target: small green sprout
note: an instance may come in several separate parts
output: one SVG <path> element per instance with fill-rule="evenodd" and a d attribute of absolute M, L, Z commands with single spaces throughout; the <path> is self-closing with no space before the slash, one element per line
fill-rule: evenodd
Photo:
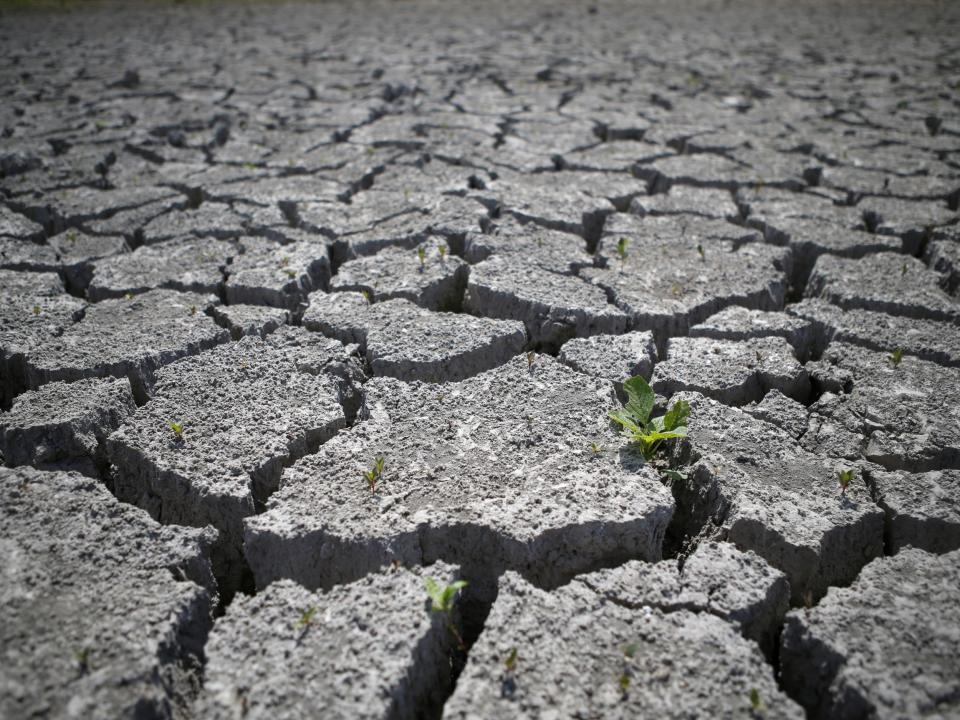
<path fill-rule="evenodd" d="M 532 371 L 536 359 L 536 355 L 533 351 L 529 351 L 526 353 L 526 357 L 528 364 L 528 371 Z"/>
<path fill-rule="evenodd" d="M 363 289 L 362 294 L 367 303 L 370 304 L 372 303 L 372 297 L 369 291 Z"/>
<path fill-rule="evenodd" d="M 590 449 L 593 454 L 596 455 L 602 452 L 603 446 L 594 441 L 590 445 Z"/>
<path fill-rule="evenodd" d="M 630 643 L 622 648 L 623 656 L 623 668 L 618 680 L 618 686 L 624 699 L 628 697 L 632 674 L 632 665 L 633 659 L 638 649 L 637 643 Z"/>
<path fill-rule="evenodd" d="M 628 254 L 627 249 L 628 243 L 628 239 L 625 237 L 620 237 L 617 242 L 616 251 L 621 263 L 621 271 L 622 273 Z"/>
<path fill-rule="evenodd" d="M 419 260 L 421 273 L 425 268 L 426 252 L 424 246 L 418 246 L 417 251 L 417 256 Z"/>
<path fill-rule="evenodd" d="M 441 262 L 444 262 L 449 248 L 445 245 L 439 245 L 438 248 L 438 252 L 440 256 Z"/>
<path fill-rule="evenodd" d="M 301 614 L 295 625 L 296 628 L 302 630 L 307 628 L 313 624 L 317 609 L 315 606 L 311 606 L 304 609 Z"/>
<path fill-rule="evenodd" d="M 240 166 L 244 169 L 249 171 L 254 169 L 255 171 L 256 167 L 253 163 L 249 162 L 245 162 Z"/>
<path fill-rule="evenodd" d="M 907 271 L 908 273 L 908 268 L 907 263 L 903 262 L 901 270 L 901 276 L 906 275 Z"/>
<path fill-rule="evenodd" d="M 459 591 L 469 584 L 463 580 L 458 580 L 442 587 L 437 581 L 432 578 L 428 577 L 424 579 L 424 584 L 428 595 L 432 602 L 431 610 L 435 612 L 449 613 L 453 609 L 455 597 Z"/>
<path fill-rule="evenodd" d="M 124 299 L 128 301 L 132 301 L 134 297 L 133 293 L 128 292 L 124 294 Z"/>
<path fill-rule="evenodd" d="M 516 647 L 512 647 L 504 661 L 504 665 L 507 672 L 511 673 L 515 672 L 517 664 L 518 652 Z"/>
<path fill-rule="evenodd" d="M 286 269 L 285 273 L 289 279 L 295 279 L 297 275 L 296 271 L 295 271 L 291 269 Z"/>
<path fill-rule="evenodd" d="M 34 305 L 32 309 L 32 311 L 35 316 L 39 316 L 40 315 L 42 310 L 40 306 L 38 305 Z"/>
<path fill-rule="evenodd" d="M 195 316 L 197 312 L 197 308 L 196 305 L 191 305 L 189 312 L 190 316 Z"/>
<path fill-rule="evenodd" d="M 903 349 L 898 347 L 888 356 L 888 358 L 893 367 L 898 367 L 902 359 L 904 354 Z"/>
<path fill-rule="evenodd" d="M 90 657 L 91 651 L 89 647 L 83 647 L 83 648 L 73 650 L 73 658 L 81 674 L 86 674 L 90 668 Z"/>
<path fill-rule="evenodd" d="M 853 477 L 853 469 L 842 469 L 838 471 L 838 479 L 842 494 L 845 495 L 848 487 Z"/>
<path fill-rule="evenodd" d="M 701 260 L 705 262 L 705 252 L 702 244 L 698 243 L 696 248 Z"/>
<path fill-rule="evenodd" d="M 377 482 L 382 479 L 383 472 L 385 465 L 385 458 L 382 456 L 376 456 L 372 469 L 364 472 L 364 477 L 366 480 L 371 493 L 375 492 Z"/>
<path fill-rule="evenodd" d="M 641 376 L 635 376 L 624 382 L 624 389 L 629 399 L 623 408 L 609 412 L 609 418 L 621 426 L 623 435 L 638 446 L 645 460 L 650 461 L 663 440 L 687 436 L 687 429 L 685 423 L 690 411 L 689 403 L 684 400 L 676 401 L 663 417 L 650 418 L 654 404 L 654 393 L 645 379 Z"/>
<path fill-rule="evenodd" d="M 176 441 L 181 442 L 183 441 L 184 425 L 181 423 L 174 421 L 169 421 L 168 425 L 174 434 Z"/>
<path fill-rule="evenodd" d="M 752 710 L 759 711 L 763 706 L 759 692 L 756 688 L 751 688 L 749 695 L 749 699 L 751 706 Z"/>
<path fill-rule="evenodd" d="M 288 256 L 283 256 L 281 259 L 280 263 L 280 267 L 283 268 L 287 267 L 289 265 L 290 259 Z"/>
<path fill-rule="evenodd" d="M 75 243 L 78 237 L 76 230 L 69 230 L 66 235 L 67 239 L 71 243 Z"/>
<path fill-rule="evenodd" d="M 667 478 L 671 483 L 680 482 L 686 481 L 687 477 L 686 475 L 676 470 L 667 469 L 662 471 L 663 476 Z"/>
<path fill-rule="evenodd" d="M 466 652 L 466 645 L 461 635 L 453 624 L 450 615 L 454 607 L 454 603 L 457 593 L 467 585 L 467 581 L 459 580 L 442 587 L 434 578 L 426 577 L 424 581 L 426 591 L 431 601 L 431 611 L 446 614 L 446 623 L 448 630 L 456 640 L 461 651 Z"/>

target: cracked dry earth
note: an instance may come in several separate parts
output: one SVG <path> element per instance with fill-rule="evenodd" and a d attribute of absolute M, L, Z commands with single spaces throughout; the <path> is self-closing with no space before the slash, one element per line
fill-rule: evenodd
<path fill-rule="evenodd" d="M 0 715 L 4 718 L 877 718 L 960 718 L 960 7 L 956 3 L 760 2 L 431 3 L 408 2 L 93 4 L 0 12 L 0 452 Z M 650 381 L 658 415 L 680 399 L 690 402 L 689 431 L 646 461 L 608 421 L 634 375 Z M 468 583 L 444 612 L 432 608 L 425 581 Z"/>

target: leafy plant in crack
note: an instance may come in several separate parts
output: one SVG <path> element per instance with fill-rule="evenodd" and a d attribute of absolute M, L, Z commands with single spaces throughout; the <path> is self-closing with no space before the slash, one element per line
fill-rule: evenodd
<path fill-rule="evenodd" d="M 676 401 L 662 417 L 651 418 L 654 402 L 654 392 L 642 376 L 635 376 L 624 382 L 624 389 L 629 399 L 623 408 L 609 412 L 610 419 L 621 426 L 621 433 L 638 446 L 645 460 L 650 461 L 663 440 L 682 437 L 687 435 L 686 420 L 690 411 L 689 403 L 684 400 Z"/>
<path fill-rule="evenodd" d="M 898 347 L 888 356 L 888 359 L 894 368 L 898 367 L 902 360 L 904 354 L 903 349 Z"/>
<path fill-rule="evenodd" d="M 603 450 L 603 446 L 594 441 L 590 442 L 590 450 L 593 455 L 599 455 Z"/>
<path fill-rule="evenodd" d="M 448 250 L 446 245 L 439 245 L 438 248 L 438 252 L 440 256 L 441 262 L 445 262 L 446 257 Z"/>
<path fill-rule="evenodd" d="M 182 423 L 170 420 L 167 424 L 173 433 L 176 441 L 179 442 L 183 442 L 184 425 Z"/>
<path fill-rule="evenodd" d="M 528 365 L 528 371 L 532 371 L 536 359 L 536 355 L 533 351 L 529 351 L 526 353 L 526 357 Z"/>
<path fill-rule="evenodd" d="M 39 316 L 41 314 L 42 310 L 40 306 L 38 305 L 34 305 L 32 309 L 32 311 L 35 316 Z"/>
<path fill-rule="evenodd" d="M 838 479 L 841 490 L 841 494 L 845 495 L 848 487 L 853 477 L 853 469 L 842 469 L 838 471 Z"/>
<path fill-rule="evenodd" d="M 189 312 L 190 316 L 195 316 L 197 312 L 197 308 L 196 305 L 191 305 Z"/>
<path fill-rule="evenodd" d="M 705 252 L 702 244 L 698 243 L 696 248 L 699 256 L 700 256 L 701 261 L 705 262 L 706 258 L 705 257 Z"/>
<path fill-rule="evenodd" d="M 377 482 L 382 479 L 383 472 L 385 465 L 385 458 L 382 456 L 376 456 L 372 468 L 369 470 L 364 472 L 364 476 L 366 480 L 371 493 L 375 492 Z"/>
<path fill-rule="evenodd" d="M 447 629 L 456 640 L 460 651 L 466 652 L 466 646 L 461 635 L 453 624 L 451 617 L 451 613 L 454 608 L 454 602 L 458 592 L 469 584 L 463 580 L 457 580 L 447 585 L 442 585 L 432 578 L 426 576 L 424 583 L 426 591 L 431 601 L 431 611 L 445 614 Z"/>
<path fill-rule="evenodd" d="M 420 265 L 419 269 L 422 273 L 425 268 L 426 252 L 424 246 L 418 246 L 417 251 L 417 255 Z"/>
<path fill-rule="evenodd" d="M 755 688 L 751 688 L 749 695 L 749 699 L 752 710 L 757 711 L 761 710 L 763 708 L 763 704 L 760 697 L 759 691 Z"/>

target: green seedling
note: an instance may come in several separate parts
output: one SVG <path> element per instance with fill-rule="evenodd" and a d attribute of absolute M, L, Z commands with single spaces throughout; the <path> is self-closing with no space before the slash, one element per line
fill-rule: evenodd
<path fill-rule="evenodd" d="M 287 267 L 289 264 L 290 260 L 288 256 L 285 256 L 281 258 L 280 265 L 281 268 Z"/>
<path fill-rule="evenodd" d="M 382 456 L 376 456 L 372 469 L 364 472 L 364 477 L 366 480 L 371 493 L 375 492 L 377 482 L 382 479 L 383 472 L 385 465 L 385 458 Z"/>
<path fill-rule="evenodd" d="M 367 303 L 370 304 L 372 303 L 372 297 L 369 291 L 363 289 L 362 294 Z"/>
<path fill-rule="evenodd" d="M 417 255 L 419 260 L 421 273 L 425 268 L 426 251 L 422 245 L 417 248 Z"/>
<path fill-rule="evenodd" d="M 69 230 L 66 236 L 67 240 L 71 243 L 75 243 L 78 237 L 75 230 Z"/>
<path fill-rule="evenodd" d="M 192 305 L 190 308 L 189 312 L 191 316 L 195 316 L 197 312 L 197 308 L 196 305 Z"/>
<path fill-rule="evenodd" d="M 504 666 L 507 672 L 511 673 L 515 672 L 517 664 L 518 652 L 516 647 L 512 647 L 504 661 Z"/>
<path fill-rule="evenodd" d="M 705 262 L 705 252 L 702 244 L 698 243 L 696 248 L 701 260 Z"/>
<path fill-rule="evenodd" d="M 466 646 L 461 635 L 453 624 L 450 615 L 454 607 L 454 603 L 457 593 L 467 585 L 467 581 L 459 580 L 442 587 L 434 578 L 426 577 L 424 581 L 426 591 L 431 601 L 431 611 L 445 614 L 447 629 L 456 640 L 461 651 L 466 652 Z"/>
<path fill-rule="evenodd" d="M 760 696 L 759 691 L 755 688 L 751 688 L 749 695 L 749 699 L 751 707 L 754 711 L 759 711 L 763 706 Z"/>
<path fill-rule="evenodd" d="M 434 578 L 426 577 L 424 582 L 427 593 L 432 603 L 431 610 L 437 612 L 448 613 L 453 610 L 455 597 L 459 591 L 469 584 L 463 580 L 458 580 L 442 587 Z"/>
<path fill-rule="evenodd" d="M 533 351 L 529 351 L 526 353 L 526 357 L 528 364 L 528 371 L 532 371 L 535 362 L 536 356 Z"/>
<path fill-rule="evenodd" d="M 184 425 L 180 423 L 173 421 L 169 421 L 168 425 L 174 434 L 176 441 L 181 442 L 183 441 Z"/>
<path fill-rule="evenodd" d="M 906 263 L 903 263 L 902 266 L 901 271 L 901 275 L 905 275 L 908 271 L 908 267 Z"/>
<path fill-rule="evenodd" d="M 618 685 L 624 700 L 628 696 L 632 673 L 632 665 L 633 659 L 638 649 L 637 643 L 631 643 L 623 647 L 623 668 L 618 680 Z"/>
<path fill-rule="evenodd" d="M 838 471 L 838 479 L 842 494 L 845 495 L 848 487 L 853 477 L 853 469 L 842 469 Z"/>
<path fill-rule="evenodd" d="M 888 357 L 889 360 L 893 367 L 898 367 L 902 360 L 904 352 L 902 348 L 896 348 Z"/>
<path fill-rule="evenodd" d="M 128 292 L 124 294 L 124 299 L 128 301 L 132 301 L 134 297 L 133 293 Z"/>
<path fill-rule="evenodd" d="M 87 646 L 73 651 L 73 657 L 81 674 L 86 674 L 90 668 L 90 658 L 91 650 Z"/>
<path fill-rule="evenodd" d="M 295 271 L 291 269 L 286 269 L 285 273 L 289 279 L 295 279 L 297 275 L 296 271 Z"/>
<path fill-rule="evenodd" d="M 624 389 L 629 399 L 623 408 L 609 412 L 610 419 L 619 424 L 623 435 L 638 446 L 645 460 L 650 461 L 663 440 L 687 436 L 687 429 L 685 423 L 690 411 L 689 403 L 684 400 L 676 401 L 663 417 L 651 418 L 654 402 L 653 390 L 642 376 L 635 376 L 624 382 Z"/>
<path fill-rule="evenodd" d="M 628 240 L 626 237 L 620 237 L 617 243 L 616 251 L 621 263 L 621 272 L 623 271 L 628 254 L 627 250 Z"/>
<path fill-rule="evenodd" d="M 596 455 L 602 452 L 603 446 L 595 442 L 595 441 L 590 443 L 590 449 L 593 454 Z"/>
<path fill-rule="evenodd" d="M 676 470 L 668 469 L 662 471 L 662 475 L 666 478 L 672 483 L 678 482 L 682 482 L 686 481 L 687 477 L 686 475 Z"/>
<path fill-rule="evenodd" d="M 34 305 L 32 309 L 32 311 L 35 316 L 39 316 L 40 315 L 42 310 L 40 306 L 38 305 Z"/>
<path fill-rule="evenodd" d="M 296 629 L 303 630 L 313 625 L 317 609 L 314 605 L 304 609 L 301 614 L 295 625 Z"/>
<path fill-rule="evenodd" d="M 440 256 L 441 262 L 444 262 L 448 251 L 447 245 L 439 245 L 438 248 L 438 252 Z"/>

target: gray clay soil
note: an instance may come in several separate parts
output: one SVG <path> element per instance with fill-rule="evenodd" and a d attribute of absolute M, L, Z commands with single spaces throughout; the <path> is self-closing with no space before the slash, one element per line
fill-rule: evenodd
<path fill-rule="evenodd" d="M 0 4 L 0 719 L 196 720 L 622 718 L 960 718 L 960 3 L 939 1 L 491 0 L 41 1 Z M 686 437 L 663 443 L 647 460 L 610 420 L 637 375 L 650 384 L 655 418 L 682 400 L 690 405 Z"/>

